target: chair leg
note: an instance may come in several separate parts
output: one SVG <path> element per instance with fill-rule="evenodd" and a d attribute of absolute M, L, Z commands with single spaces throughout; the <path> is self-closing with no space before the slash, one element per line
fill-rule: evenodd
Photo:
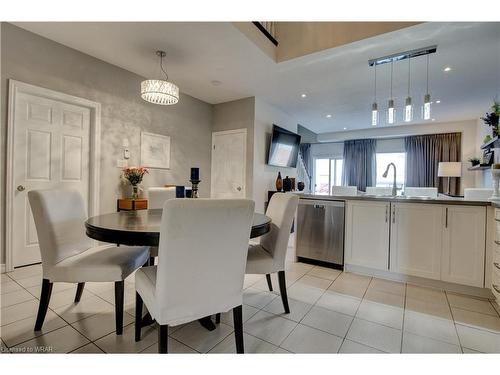
<path fill-rule="evenodd" d="M 220 324 L 221 318 L 221 313 L 217 313 L 215 318 L 215 322 L 216 324 Z"/>
<path fill-rule="evenodd" d="M 163 354 L 169 353 L 168 352 L 168 325 L 159 325 L 158 334 L 158 353 Z"/>
<path fill-rule="evenodd" d="M 149 266 L 154 266 L 155 264 L 155 257 L 150 257 L 149 260 Z"/>
<path fill-rule="evenodd" d="M 136 296 L 135 317 L 135 341 L 137 342 L 141 340 L 142 317 L 143 303 L 143 301 L 140 295 L 136 291 Z"/>
<path fill-rule="evenodd" d="M 116 332 L 117 335 L 121 335 L 123 332 L 123 320 L 124 298 L 124 280 L 115 282 L 115 310 Z"/>
<path fill-rule="evenodd" d="M 269 290 L 270 291 L 271 291 L 272 293 L 273 289 L 272 283 L 271 276 L 270 274 L 266 274 L 266 277 Z"/>
<path fill-rule="evenodd" d="M 290 312 L 287 295 L 286 284 L 285 275 L 285 271 L 279 271 L 278 274 L 278 278 L 279 282 L 280 292 L 284 308 L 286 314 L 289 314 Z"/>
<path fill-rule="evenodd" d="M 235 335 L 236 349 L 237 354 L 243 354 L 244 352 L 243 328 L 242 306 L 243 305 L 240 305 L 233 308 L 233 318 Z"/>
<path fill-rule="evenodd" d="M 81 297 L 84 289 L 85 283 L 86 282 L 80 282 L 82 283 L 78 283 L 77 289 L 74 301 L 76 303 L 80 302 Z"/>
<path fill-rule="evenodd" d="M 39 332 L 42 328 L 49 304 L 52 291 L 53 283 L 47 279 L 43 279 L 42 283 L 41 298 L 40 296 L 39 307 L 37 317 L 34 330 Z"/>

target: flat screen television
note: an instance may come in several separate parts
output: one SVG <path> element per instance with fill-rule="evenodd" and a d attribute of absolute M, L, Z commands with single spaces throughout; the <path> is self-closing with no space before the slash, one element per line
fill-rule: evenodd
<path fill-rule="evenodd" d="M 273 129 L 267 163 L 269 165 L 281 167 L 296 167 L 297 163 L 300 142 L 301 136 L 278 126 L 273 124 Z"/>

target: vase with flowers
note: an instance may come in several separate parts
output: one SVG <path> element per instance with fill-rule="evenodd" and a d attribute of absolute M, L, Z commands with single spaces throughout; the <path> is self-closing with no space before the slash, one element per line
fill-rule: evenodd
<path fill-rule="evenodd" d="M 497 137 L 499 133 L 498 126 L 499 126 L 500 112 L 500 102 L 496 100 L 494 100 L 493 104 L 491 107 L 491 112 L 487 112 L 485 116 L 486 117 L 481 117 L 481 119 L 484 123 L 492 128 L 493 137 Z"/>
<path fill-rule="evenodd" d="M 126 180 L 128 180 L 132 186 L 133 191 L 132 195 L 132 199 L 139 199 L 139 190 L 138 186 L 142 181 L 145 174 L 149 173 L 147 168 L 143 167 L 128 167 L 123 169 L 122 173 L 122 177 Z"/>

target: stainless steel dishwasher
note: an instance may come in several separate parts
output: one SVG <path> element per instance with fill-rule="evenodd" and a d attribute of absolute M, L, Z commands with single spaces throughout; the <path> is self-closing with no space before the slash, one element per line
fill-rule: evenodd
<path fill-rule="evenodd" d="M 321 200 L 305 199 L 300 199 L 298 208 L 297 219 L 297 244 L 296 255 L 300 258 L 310 259 L 318 261 L 330 263 L 337 268 L 342 267 L 344 262 L 344 221 L 345 201 L 339 201 Z"/>

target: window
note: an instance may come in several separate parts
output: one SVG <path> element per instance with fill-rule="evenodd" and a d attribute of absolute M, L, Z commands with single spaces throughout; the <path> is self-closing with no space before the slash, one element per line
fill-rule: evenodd
<path fill-rule="evenodd" d="M 340 186 L 342 183 L 341 179 L 342 177 L 343 159 L 339 158 L 319 158 L 315 160 L 314 179 L 315 185 L 314 194 L 326 195 L 330 194 L 331 186 Z"/>
<path fill-rule="evenodd" d="M 405 163 L 406 155 L 403 151 L 398 153 L 376 153 L 376 187 L 392 187 L 393 183 L 393 171 L 392 166 L 386 178 L 382 176 L 386 169 L 389 163 L 394 163 L 396 166 L 396 183 L 398 188 L 403 188 L 405 181 Z"/>

